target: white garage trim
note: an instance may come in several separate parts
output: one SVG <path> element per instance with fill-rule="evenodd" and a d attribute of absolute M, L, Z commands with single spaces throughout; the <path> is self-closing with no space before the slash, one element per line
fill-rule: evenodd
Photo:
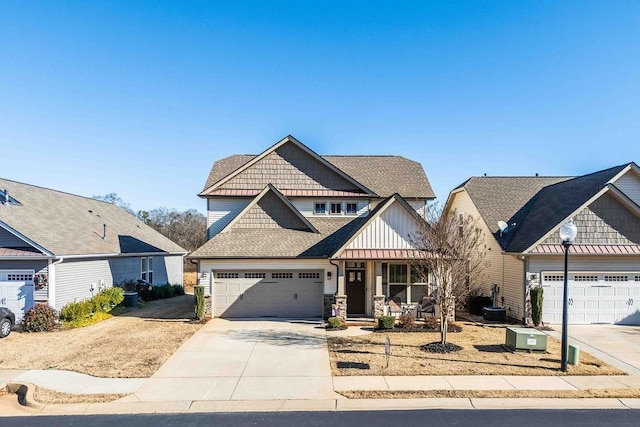
<path fill-rule="evenodd" d="M 569 301 L 568 312 L 570 324 L 619 324 L 640 325 L 640 272 L 616 271 L 569 271 L 568 295 Z M 544 290 L 542 319 L 546 323 L 558 324 L 562 322 L 564 273 L 556 271 L 541 272 L 541 283 Z"/>
<path fill-rule="evenodd" d="M 213 316 L 218 317 L 244 317 L 248 318 L 257 317 L 310 318 L 323 317 L 323 282 L 324 270 L 300 270 L 220 270 L 211 272 L 213 280 L 212 304 Z"/>
<path fill-rule="evenodd" d="M 0 306 L 8 307 L 14 314 L 16 318 L 16 323 L 20 322 L 24 316 L 24 312 L 34 305 L 34 286 L 33 277 L 35 273 L 34 269 L 18 269 L 8 270 L 0 270 Z"/>

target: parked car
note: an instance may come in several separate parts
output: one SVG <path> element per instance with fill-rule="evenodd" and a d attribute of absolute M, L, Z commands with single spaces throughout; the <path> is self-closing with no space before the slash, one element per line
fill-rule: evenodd
<path fill-rule="evenodd" d="M 8 336 L 11 331 L 11 329 L 15 323 L 15 316 L 12 311 L 5 307 L 0 307 L 0 338 L 4 338 L 4 337 Z"/>

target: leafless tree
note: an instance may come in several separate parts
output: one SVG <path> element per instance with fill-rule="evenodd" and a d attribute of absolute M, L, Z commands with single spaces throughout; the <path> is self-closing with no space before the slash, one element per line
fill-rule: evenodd
<path fill-rule="evenodd" d="M 109 193 L 105 195 L 93 195 L 92 198 L 98 200 L 113 204 L 121 208 L 130 214 L 135 216 L 135 212 L 131 209 L 130 204 L 124 201 L 118 194 L 114 192 L 115 193 Z"/>
<path fill-rule="evenodd" d="M 484 235 L 476 218 L 454 211 L 444 212 L 440 206 L 432 205 L 426 210 L 425 219 L 418 231 L 410 235 L 410 242 L 417 250 L 412 263 L 413 268 L 425 283 L 431 283 L 440 308 L 440 318 L 441 344 L 446 345 L 449 314 L 454 312 L 456 304 L 463 304 L 482 281 L 482 276 L 488 265 L 485 253 Z"/>

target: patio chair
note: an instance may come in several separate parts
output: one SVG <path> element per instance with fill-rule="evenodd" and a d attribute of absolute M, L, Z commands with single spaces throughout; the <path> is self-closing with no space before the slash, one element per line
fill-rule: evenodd
<path fill-rule="evenodd" d="M 418 317 L 422 317 L 422 313 L 429 314 L 433 314 L 435 317 L 435 311 L 436 299 L 432 297 L 430 297 L 424 296 L 421 303 L 419 304 L 417 308 L 418 312 Z"/>
<path fill-rule="evenodd" d="M 403 310 L 401 304 L 401 299 L 398 297 L 393 297 L 388 301 L 389 311 L 389 315 L 397 317 L 403 314 Z"/>

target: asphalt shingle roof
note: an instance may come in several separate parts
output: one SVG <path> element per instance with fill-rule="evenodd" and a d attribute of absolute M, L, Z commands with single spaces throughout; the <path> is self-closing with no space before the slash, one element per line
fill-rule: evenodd
<path fill-rule="evenodd" d="M 11 197 L 16 199 L 21 205 L 0 205 L 0 221 L 14 229 L 55 255 L 79 255 L 160 252 L 187 253 L 185 250 L 122 209 L 112 204 L 80 196 L 4 179 L 0 179 L 0 190 L 8 189 Z M 106 224 L 106 239 L 103 239 L 103 224 Z"/>
<path fill-rule="evenodd" d="M 434 198 L 435 196 L 423 168 L 420 163 L 398 156 L 335 156 L 327 155 L 322 157 L 366 187 L 381 197 L 387 197 L 397 192 L 405 198 Z M 256 157 L 256 155 L 232 155 L 214 163 L 205 184 L 203 191 L 207 189 Z"/>

